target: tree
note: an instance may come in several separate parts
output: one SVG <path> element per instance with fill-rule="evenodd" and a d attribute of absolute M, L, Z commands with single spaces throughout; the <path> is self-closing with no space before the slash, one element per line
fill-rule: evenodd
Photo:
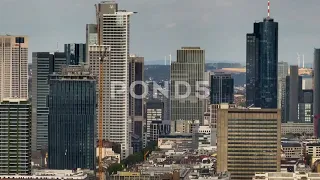
<path fill-rule="evenodd" d="M 109 175 L 117 173 L 118 171 L 122 171 L 124 169 L 123 165 L 118 163 L 113 163 L 115 164 L 111 164 L 108 168 L 107 170 L 109 174 Z"/>
<path fill-rule="evenodd" d="M 143 154 L 140 152 L 136 153 L 133 154 L 128 156 L 127 158 L 123 160 L 123 164 L 128 165 L 132 165 L 138 163 L 143 162 L 144 158 L 143 160 Z"/>
<path fill-rule="evenodd" d="M 307 165 L 311 166 L 312 164 L 311 165 L 312 155 L 308 154 L 305 156 L 305 161 Z"/>

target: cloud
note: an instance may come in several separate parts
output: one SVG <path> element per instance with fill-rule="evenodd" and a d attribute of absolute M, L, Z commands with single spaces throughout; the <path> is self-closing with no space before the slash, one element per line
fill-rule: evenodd
<path fill-rule="evenodd" d="M 227 0 L 216 0 L 216 5 L 219 7 L 229 7 L 233 5 L 233 3 L 231 1 Z"/>
<path fill-rule="evenodd" d="M 168 23 L 170 24 L 166 24 L 165 27 L 166 29 L 170 29 L 175 27 L 176 25 L 176 23 Z"/>

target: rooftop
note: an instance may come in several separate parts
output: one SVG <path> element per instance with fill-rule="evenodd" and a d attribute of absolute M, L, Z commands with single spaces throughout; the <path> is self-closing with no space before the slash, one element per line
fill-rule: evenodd
<path fill-rule="evenodd" d="M 87 179 L 88 176 L 81 170 L 35 170 L 33 173 L 33 175 L 0 175 L 0 179 L 62 179 L 66 180 L 70 179 L 81 180 Z"/>

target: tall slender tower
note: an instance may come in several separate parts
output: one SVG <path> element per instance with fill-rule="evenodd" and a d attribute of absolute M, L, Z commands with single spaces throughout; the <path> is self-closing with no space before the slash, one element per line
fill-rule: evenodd
<path fill-rule="evenodd" d="M 247 34 L 247 87 L 250 91 L 247 92 L 247 96 L 250 103 L 252 103 L 255 107 L 268 108 L 277 108 L 277 89 L 278 81 L 277 83 L 278 63 L 278 23 L 273 20 L 270 16 L 270 3 L 268 0 L 268 17 L 264 18 L 262 22 L 254 23 L 254 33 L 250 34 Z"/>
<path fill-rule="evenodd" d="M 5 98 L 15 98 L 28 99 L 28 36 L 18 36 L 2 35 L 0 38 L 0 102 Z"/>
<path fill-rule="evenodd" d="M 111 49 L 110 54 L 110 71 L 106 72 L 106 76 L 110 82 L 115 82 L 120 83 L 123 88 L 119 91 L 114 92 L 109 90 L 106 95 L 103 96 L 107 102 L 110 113 L 109 113 L 108 117 L 104 116 L 103 122 L 103 138 L 110 141 L 121 144 L 121 158 L 127 157 L 132 149 L 130 148 L 129 125 L 129 94 L 128 90 L 129 84 L 129 71 L 128 73 L 130 34 L 130 16 L 134 14 L 134 12 L 128 12 L 125 10 L 118 10 L 118 4 L 113 1 L 103 1 L 97 5 L 97 10 L 98 22 L 97 22 L 99 30 L 98 29 L 101 44 L 110 46 Z"/>
<path fill-rule="evenodd" d="M 314 135 L 319 138 L 320 136 L 319 128 L 320 122 L 319 124 L 320 114 L 320 49 L 315 49 L 314 52 L 314 62 L 313 66 L 314 72 L 314 81 L 313 79 L 314 85 L 314 101 L 313 99 L 314 107 L 314 111 L 313 109 L 314 115 L 314 129 L 315 133 Z"/>
<path fill-rule="evenodd" d="M 140 98 L 135 98 L 131 93 L 129 101 L 129 115 L 131 118 L 131 124 L 133 134 L 134 134 L 139 137 L 139 138 L 142 142 L 143 130 L 143 125 L 147 123 L 145 122 L 144 117 L 144 100 Z M 133 55 L 131 55 L 129 61 L 129 67 L 130 87 L 131 85 L 134 87 L 131 87 L 135 95 L 141 96 L 143 94 L 144 90 L 143 86 L 140 84 L 133 84 L 134 82 L 143 81 L 144 81 L 144 57 L 140 57 Z M 141 145 L 140 150 L 143 149 Z M 134 148 L 137 149 L 139 148 Z"/>

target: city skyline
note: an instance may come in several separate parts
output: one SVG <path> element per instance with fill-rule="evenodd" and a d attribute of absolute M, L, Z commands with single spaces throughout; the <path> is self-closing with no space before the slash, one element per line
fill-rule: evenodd
<path fill-rule="evenodd" d="M 245 49 L 244 45 L 245 33 L 251 31 L 250 24 L 255 21 L 260 21 L 267 16 L 267 0 L 258 1 L 248 0 L 237 1 L 233 0 L 204 0 L 197 2 L 187 0 L 182 3 L 174 0 L 158 1 L 135 0 L 137 1 L 120 0 L 116 1 L 124 9 L 131 9 L 139 14 L 132 19 L 132 33 L 136 35 L 131 38 L 132 53 L 145 56 L 146 62 L 163 59 L 170 54 L 174 55 L 175 49 L 184 45 L 203 47 L 207 53 L 206 59 L 217 61 L 234 61 L 245 62 Z M 85 43 L 85 24 L 95 22 L 94 4 L 98 2 L 97 0 L 80 0 L 75 3 L 71 0 L 63 1 L 64 8 L 60 8 L 61 0 L 49 1 L 30 0 L 25 2 L 11 0 L 2 2 L 0 15 L 7 16 L 9 10 L 14 8 L 18 11 L 9 18 L 1 22 L 2 28 L 0 34 L 27 34 L 30 38 L 30 50 L 29 57 L 31 57 L 31 52 L 56 51 L 58 42 L 60 51 L 63 51 L 63 45 L 69 43 Z M 318 33 L 320 26 L 314 22 L 318 12 L 312 9 L 320 6 L 320 1 L 311 0 L 306 3 L 295 1 L 284 0 L 282 1 L 271 1 L 271 17 L 281 24 L 279 28 L 279 61 L 287 61 L 291 64 L 297 64 L 296 51 L 305 54 L 306 63 L 311 63 L 313 58 L 313 48 L 320 46 L 317 40 L 320 36 Z M 226 49 L 232 49 L 232 51 L 226 53 Z M 197 34 L 197 36 L 190 36 L 190 34 Z M 236 20 L 235 17 L 242 17 Z M 177 59 L 173 56 L 173 60 Z"/>

